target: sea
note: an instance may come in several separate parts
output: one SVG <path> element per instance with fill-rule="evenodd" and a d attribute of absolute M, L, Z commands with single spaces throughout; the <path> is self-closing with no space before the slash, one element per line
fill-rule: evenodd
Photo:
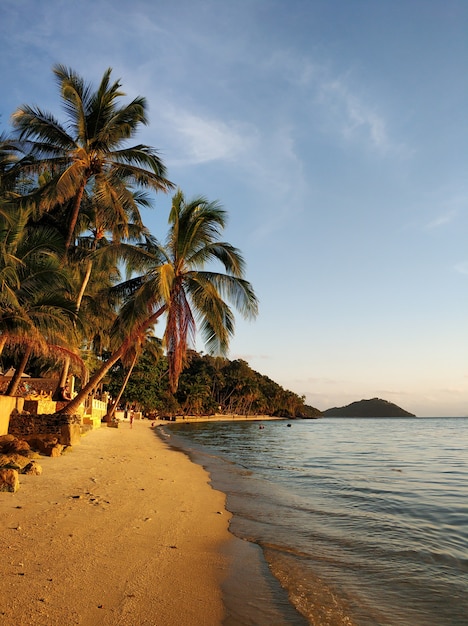
<path fill-rule="evenodd" d="M 208 470 L 213 487 L 227 494 L 226 508 L 231 512 L 230 531 L 236 537 L 229 549 L 233 565 L 223 589 L 226 612 L 225 626 L 296 626 L 468 626 L 468 418 L 327 418 L 296 420 L 178 423 L 164 428 L 170 442 Z"/>

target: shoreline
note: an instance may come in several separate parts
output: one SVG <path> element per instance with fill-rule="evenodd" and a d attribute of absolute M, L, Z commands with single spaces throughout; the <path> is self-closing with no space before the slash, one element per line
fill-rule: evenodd
<path fill-rule="evenodd" d="M 4 525 L 1 542 L 3 557 L 1 566 L 0 621 L 6 626 L 27 625 L 133 626 L 137 623 L 141 626 L 219 626 L 225 617 L 221 585 L 229 573 L 233 537 L 228 529 L 230 516 L 225 507 L 225 495 L 211 486 L 208 472 L 162 439 L 153 429 L 149 420 L 135 420 L 131 429 L 129 422 L 122 422 L 119 429 L 103 428 L 88 433 L 79 444 L 60 458 L 41 457 L 42 476 L 20 475 L 20 491 L 0 494 L 0 510 Z"/>
<path fill-rule="evenodd" d="M 251 537 L 244 536 L 231 527 L 235 516 L 228 508 L 230 518 L 229 529 L 232 540 L 225 548 L 230 556 L 228 573 L 222 585 L 225 616 L 222 626 L 238 626 L 242 624 L 254 624 L 258 626 L 270 626 L 274 624 L 291 624 L 291 626 L 307 626 L 308 620 L 300 614 L 292 602 L 287 591 L 273 573 L 265 553 L 265 546 Z M 216 489 L 225 494 L 225 508 L 228 507 L 228 495 L 231 491 L 227 483 L 220 482 L 220 475 L 226 476 L 223 466 L 225 461 L 195 445 L 181 435 L 184 425 L 182 421 L 177 426 L 182 428 L 173 429 L 174 423 L 162 422 L 157 425 L 156 430 L 169 441 L 172 448 L 183 453 L 195 464 L 204 468 L 210 477 L 210 484 Z M 264 421 L 262 417 L 248 416 L 248 422 Z M 232 487 L 234 483 L 228 477 L 228 483 Z M 245 421 L 243 416 L 236 421 Z M 284 420 L 284 418 L 271 418 L 275 420 Z M 209 419 L 201 420 L 207 423 Z"/>

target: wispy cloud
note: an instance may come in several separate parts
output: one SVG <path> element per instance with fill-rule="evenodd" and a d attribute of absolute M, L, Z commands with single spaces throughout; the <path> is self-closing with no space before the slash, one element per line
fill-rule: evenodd
<path fill-rule="evenodd" d="M 312 110 L 323 119 L 328 120 L 325 127 L 329 133 L 338 132 L 347 141 L 360 141 L 366 143 L 374 149 L 383 154 L 394 152 L 405 155 L 410 153 L 407 147 L 392 138 L 385 112 L 376 104 L 372 102 L 372 95 L 366 95 L 367 89 L 359 85 L 357 80 L 346 69 L 339 75 L 328 63 L 308 56 L 301 56 L 288 50 L 278 50 L 264 66 L 271 69 L 293 88 L 295 94 L 299 88 L 303 95 L 303 101 L 308 107 L 312 103 Z"/>
<path fill-rule="evenodd" d="M 388 134 L 387 123 L 383 115 L 354 92 L 343 78 L 335 78 L 328 80 L 324 80 L 318 87 L 318 101 L 325 107 L 341 132 L 342 136 L 348 140 L 363 137 L 375 148 L 382 152 L 386 152 L 395 147 Z"/>
<path fill-rule="evenodd" d="M 450 210 L 440 215 L 428 223 L 426 226 L 427 229 L 435 229 L 445 225 L 453 221 L 457 214 L 457 210 Z"/>
<path fill-rule="evenodd" d="M 172 160 L 171 165 L 193 165 L 215 161 L 232 161 L 238 159 L 241 155 L 250 150 L 255 142 L 255 130 L 246 124 L 234 121 L 230 123 L 214 117 L 203 116 L 168 103 L 162 109 L 164 111 L 162 119 L 166 128 L 170 130 L 170 135 L 173 146 L 172 153 L 180 155 L 176 161 Z"/>

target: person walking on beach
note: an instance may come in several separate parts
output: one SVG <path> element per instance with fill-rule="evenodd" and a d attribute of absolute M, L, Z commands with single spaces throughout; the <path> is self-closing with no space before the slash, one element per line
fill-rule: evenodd
<path fill-rule="evenodd" d="M 130 428 L 132 428 L 133 424 L 134 416 L 134 412 L 132 408 L 130 411 Z"/>

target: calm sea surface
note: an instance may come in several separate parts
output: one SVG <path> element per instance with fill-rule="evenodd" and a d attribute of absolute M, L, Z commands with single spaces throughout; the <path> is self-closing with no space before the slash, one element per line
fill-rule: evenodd
<path fill-rule="evenodd" d="M 226 626 L 242 625 L 269 626 L 287 624 L 382 626 L 468 626 L 468 418 L 388 419 L 323 418 L 318 420 L 177 424 L 168 429 L 172 444 L 179 446 L 210 471 L 213 486 L 227 494 L 227 507 L 233 514 L 230 531 L 240 539 L 237 543 L 237 564 L 225 590 L 227 613 Z"/>

